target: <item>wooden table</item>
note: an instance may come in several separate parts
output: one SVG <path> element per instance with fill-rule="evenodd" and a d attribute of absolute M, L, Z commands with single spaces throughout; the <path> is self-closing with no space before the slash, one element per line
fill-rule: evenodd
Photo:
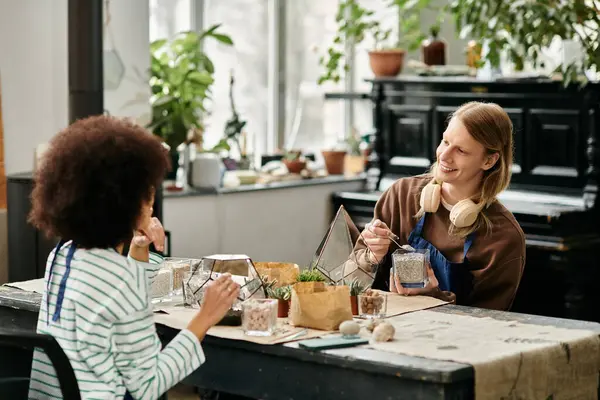
<path fill-rule="evenodd" d="M 354 348 L 314 352 L 301 349 L 295 343 L 267 346 L 247 342 L 222 339 L 208 336 L 203 343 L 207 361 L 204 365 L 187 378 L 186 383 L 200 387 L 260 399 L 412 399 L 473 399 L 474 381 L 474 371 L 471 365 L 406 356 L 362 348 Z M 41 295 L 0 286 L 0 326 L 4 329 L 10 328 L 35 330 Z M 502 312 L 466 307 L 446 305 L 431 310 L 439 312 L 517 321 L 542 325 L 550 325 L 575 329 L 586 329 L 600 332 L 600 325 L 595 323 Z M 158 333 L 165 344 L 177 334 L 176 329 L 157 324 Z"/>

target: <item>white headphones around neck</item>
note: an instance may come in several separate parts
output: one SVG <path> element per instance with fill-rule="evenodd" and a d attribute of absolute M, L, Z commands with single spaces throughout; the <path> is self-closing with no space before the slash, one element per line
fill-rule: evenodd
<path fill-rule="evenodd" d="M 468 227 L 474 224 L 481 210 L 481 207 L 470 199 L 464 199 L 455 204 L 451 209 L 449 218 L 452 224 L 459 228 L 463 228 Z M 441 202 L 441 184 L 434 181 L 429 183 L 422 189 L 420 199 L 420 206 L 424 211 L 433 213 L 437 211 Z"/>

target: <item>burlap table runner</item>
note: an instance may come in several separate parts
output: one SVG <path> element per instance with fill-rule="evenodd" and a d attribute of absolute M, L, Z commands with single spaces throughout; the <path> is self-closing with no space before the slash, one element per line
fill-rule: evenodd
<path fill-rule="evenodd" d="M 475 391 L 477 400 L 498 399 L 556 400 L 563 399 L 597 399 L 598 379 L 600 368 L 600 338 L 597 332 L 536 325 L 428 311 L 419 311 L 387 319 L 396 327 L 395 339 L 391 342 L 372 344 L 368 346 L 380 350 L 433 359 L 459 362 L 473 365 L 475 372 Z"/>

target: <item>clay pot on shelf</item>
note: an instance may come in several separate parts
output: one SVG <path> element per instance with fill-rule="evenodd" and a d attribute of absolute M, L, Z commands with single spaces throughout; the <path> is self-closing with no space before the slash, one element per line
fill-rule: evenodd
<path fill-rule="evenodd" d="M 376 77 L 394 77 L 402 72 L 403 65 L 406 52 L 401 49 L 391 49 L 389 50 L 378 50 L 369 52 L 369 60 L 371 69 Z"/>
<path fill-rule="evenodd" d="M 290 173 L 298 174 L 303 170 L 306 168 L 306 161 L 302 161 L 298 159 L 292 160 L 288 160 L 284 159 L 283 162 L 284 164 L 287 168 Z"/>
<path fill-rule="evenodd" d="M 358 315 L 358 297 L 356 296 L 350 296 L 350 300 L 351 304 L 352 315 Z"/>
<path fill-rule="evenodd" d="M 345 165 L 344 169 L 347 174 L 351 176 L 359 175 L 364 172 L 366 164 L 365 156 L 361 155 L 352 155 L 348 154 L 345 158 Z"/>
<path fill-rule="evenodd" d="M 344 165 L 345 161 L 346 151 L 337 151 L 322 151 L 322 155 L 323 155 L 326 168 L 329 175 L 340 175 L 344 174 Z"/>
<path fill-rule="evenodd" d="M 286 300 L 278 299 L 278 318 L 287 318 L 289 313 L 290 301 L 291 300 Z"/>

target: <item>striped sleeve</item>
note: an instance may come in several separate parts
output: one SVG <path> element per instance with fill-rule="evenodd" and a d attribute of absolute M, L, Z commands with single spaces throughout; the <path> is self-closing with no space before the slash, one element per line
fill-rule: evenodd
<path fill-rule="evenodd" d="M 141 312 L 125 316 L 122 320 L 115 324 L 114 341 L 115 364 L 123 380 L 128 391 L 137 399 L 153 399 L 157 398 L 198 368 L 206 360 L 200 343 L 197 337 L 188 330 L 182 330 L 161 352 L 161 344 L 156 331 L 152 314 Z"/>
<path fill-rule="evenodd" d="M 142 266 L 146 273 L 146 276 L 149 282 L 153 282 L 164 261 L 164 257 L 156 253 L 150 252 L 149 255 L 149 262 L 145 262 L 139 261 L 135 259 L 130 256 L 127 257 L 129 262 L 133 262 L 137 264 Z"/>

